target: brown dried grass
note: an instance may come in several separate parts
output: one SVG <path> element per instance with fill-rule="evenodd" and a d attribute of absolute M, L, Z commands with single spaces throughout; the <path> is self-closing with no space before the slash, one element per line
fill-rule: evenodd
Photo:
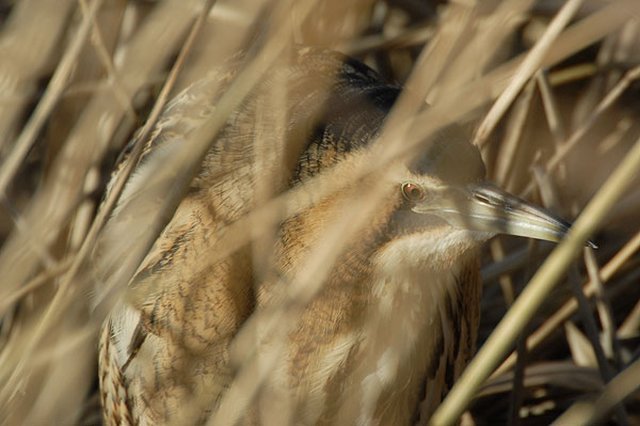
<path fill-rule="evenodd" d="M 403 82 L 433 106 L 424 111 L 408 98 L 396 107 L 381 138 L 384 149 L 358 169 L 343 171 L 354 179 L 374 170 L 449 122 L 472 122 L 492 178 L 511 191 L 537 200 L 570 218 L 578 215 L 597 192 L 604 201 L 579 223 L 587 226 L 568 240 L 565 263 L 540 268 L 551 246 L 501 237 L 489 244 L 484 257 L 485 292 L 481 338 L 485 340 L 532 276 L 538 277 L 525 295 L 528 311 L 511 309 L 509 327 L 490 339 L 474 363 L 472 380 L 461 382 L 445 407 L 455 417 L 471 403 L 471 415 L 478 424 L 545 424 L 565 412 L 567 425 L 605 420 L 621 424 L 638 422 L 640 304 L 639 299 L 640 192 L 630 153 L 640 134 L 637 97 L 640 56 L 640 10 L 636 1 L 545 1 L 421 2 L 405 0 L 343 2 L 328 0 L 297 2 L 218 1 L 206 15 L 207 1 L 73 1 L 22 0 L 0 8 L 0 151 L 0 325 L 0 420 L 7 424 L 94 424 L 100 422 L 96 391 L 96 333 L 118 289 L 124 287 L 164 224 L 166 215 L 144 216 L 145 227 L 130 222 L 129 233 L 105 236 L 119 243 L 112 249 L 117 270 L 109 271 L 108 291 L 95 288 L 95 276 L 86 262 L 118 193 L 117 187 L 97 213 L 116 155 L 139 125 L 152 122 L 169 92 L 175 93 L 242 48 L 261 43 L 254 60 L 229 87 L 216 120 L 201 130 L 186 158 L 176 158 L 146 191 L 147 197 L 169 193 L 162 208 L 168 215 L 176 206 L 208 142 L 278 54 L 293 42 L 334 48 L 361 58 L 392 80 Z M 319 197 L 335 189 L 335 182 L 315 178 L 302 189 L 279 196 L 233 227 L 226 251 L 267 233 L 283 215 L 301 208 L 308 187 Z M 332 265 L 330 245 L 323 246 L 306 269 L 320 275 Z M 595 252 L 585 249 L 581 261 L 571 262 L 589 235 L 601 247 Z M 329 243 L 339 246 L 345 223 L 338 223 L 326 233 Z M 292 292 L 303 304 L 314 295 L 300 276 L 300 287 Z M 616 172 L 620 181 L 629 180 L 602 192 L 603 183 Z M 248 394 L 260 381 L 239 382 L 238 392 Z M 362 203 L 375 206 L 374 193 Z M 353 227 L 367 218 L 349 218 Z M 502 360 L 516 346 L 518 354 Z M 548 269 L 555 278 L 539 277 Z"/>

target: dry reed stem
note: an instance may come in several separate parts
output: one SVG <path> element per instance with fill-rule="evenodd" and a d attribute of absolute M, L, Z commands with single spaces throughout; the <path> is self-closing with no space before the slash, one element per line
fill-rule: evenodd
<path fill-rule="evenodd" d="M 577 309 L 577 302 L 573 299 L 568 301 L 559 309 L 540 327 L 527 339 L 527 347 L 528 351 L 532 351 L 538 346 L 564 323 Z M 605 283 L 610 280 L 613 276 L 640 248 L 640 231 L 631 239 L 624 246 L 601 270 L 601 278 Z M 516 360 L 516 354 L 511 354 L 500 366 L 493 375 L 498 375 L 513 367 Z M 590 298 L 595 292 L 595 286 L 590 280 L 584 286 L 584 293 Z"/>
<path fill-rule="evenodd" d="M 55 71 L 43 96 L 21 133 L 9 155 L 3 162 L 0 168 L 0 197 L 5 198 L 7 187 L 31 148 L 46 119 L 50 116 L 64 89 L 68 78 L 94 23 L 94 18 L 103 0 L 95 0 L 83 18 L 83 21 L 74 38 L 72 43 L 66 51 Z"/>
<path fill-rule="evenodd" d="M 607 94 L 591 113 L 585 122 L 577 129 L 573 132 L 567 141 L 562 144 L 551 159 L 546 163 L 545 168 L 548 173 L 554 170 L 561 162 L 583 139 L 587 133 L 597 122 L 604 112 L 610 109 L 628 88 L 631 83 L 640 78 L 640 67 L 636 67 L 626 73 L 624 77 Z M 522 196 L 530 195 L 535 187 L 534 182 L 531 182 L 522 192 Z"/>
<path fill-rule="evenodd" d="M 578 311 L 582 320 L 583 325 L 586 330 L 586 338 L 583 345 L 587 348 L 587 343 L 591 345 L 588 351 L 592 354 L 601 375 L 605 383 L 609 382 L 614 376 L 616 372 L 609 363 L 601 344 L 596 322 L 587 298 L 584 293 L 579 283 L 580 278 L 575 265 L 569 268 L 569 283 L 575 299 L 578 303 Z M 629 418 L 623 405 L 615 407 L 617 420 L 622 425 L 629 425 Z M 593 250 L 588 247 L 583 250 Z M 576 330 L 573 335 L 580 333 Z M 586 349 L 581 352 L 587 352 Z"/>
<path fill-rule="evenodd" d="M 99 120 L 100 114 L 110 110 L 114 121 L 125 120 L 123 128 L 132 126 L 134 94 L 163 80 L 164 62 L 173 55 L 202 2 L 194 0 L 187 5 L 179 1 L 137 5 L 158 14 L 121 40 L 115 57 L 108 46 L 113 34 L 101 34 L 97 19 L 91 19 L 92 45 L 110 83 L 76 81 L 53 99 L 65 99 L 80 89 L 93 96 L 75 131 L 65 142 L 44 188 L 32 197 L 33 207 L 15 215 L 14 237 L 5 242 L 0 259 L 0 271 L 8 271 L 0 291 L 3 329 L 22 322 L 10 319 L 19 306 L 28 304 L 43 288 L 52 292 L 53 300 L 40 301 L 41 311 L 33 314 L 34 322 L 7 334 L 0 333 L 0 377 L 10 378 L 0 390 L 0 407 L 14 409 L 31 422 L 55 418 L 64 409 L 77 419 L 90 375 L 83 377 L 80 362 L 70 383 L 86 383 L 65 397 L 56 386 L 70 367 L 70 355 L 92 362 L 95 331 L 114 299 L 104 299 L 89 321 L 84 320 L 89 302 L 86 295 L 92 275 L 73 279 L 110 209 L 103 209 L 87 234 L 87 225 L 92 216 L 92 201 L 84 201 L 92 178 L 86 177 L 104 157 L 108 146 L 117 143 L 116 126 Z M 426 24 L 401 31 L 326 41 L 352 53 L 388 48 L 387 57 L 400 49 L 430 41 L 417 59 L 412 58 L 413 75 L 407 83 L 413 94 L 404 94 L 389 118 L 377 148 L 359 155 L 362 166 L 347 170 L 339 166 L 274 199 L 267 183 L 256 191 L 268 202 L 226 229 L 218 252 L 198 255 L 219 260 L 250 241 L 259 263 L 270 264 L 268 253 L 260 260 L 261 247 L 272 246 L 275 228 L 280 220 L 309 207 L 312 203 L 370 175 L 383 176 L 395 160 L 412 154 L 429 135 L 450 123 L 467 120 L 505 91 L 509 82 L 525 77 L 515 69 L 525 63 L 524 54 L 501 65 L 500 47 L 528 17 L 524 15 L 533 2 L 517 0 L 500 3 L 495 9 L 480 9 L 458 2 L 448 4 L 436 27 Z M 141 215 L 138 222 L 127 223 L 120 228 L 102 228 L 101 234 L 133 236 L 110 248 L 116 251 L 114 259 L 127 258 L 105 286 L 116 294 L 122 290 L 179 202 L 201 156 L 228 114 L 259 79 L 264 71 L 293 38 L 304 40 L 304 17 L 314 7 L 306 3 L 295 20 L 285 19 L 283 13 L 261 15 L 281 34 L 261 40 L 266 49 L 258 53 L 258 61 L 242 72 L 219 107 L 220 114 L 195 138 L 193 152 L 159 165 L 164 170 L 140 190 L 145 194 L 129 211 Z M 261 353 L 253 333 L 258 325 L 281 347 L 288 330 L 295 325 L 300 312 L 319 290 L 347 237 L 364 225 L 380 194 L 374 187 L 352 198 L 362 209 L 361 215 L 347 215 L 331 224 L 289 289 L 276 312 L 257 312 L 242 331 L 246 360 L 214 423 L 236 420 L 270 374 L 266 366 L 278 365 L 278 349 Z M 545 112 L 555 142 L 564 140 L 559 91 L 553 92 L 539 69 L 551 66 L 619 29 L 639 9 L 635 0 L 620 0 L 595 9 L 590 1 L 576 13 L 581 20 L 557 35 L 557 39 L 522 81 L 536 74 Z M 245 44 L 244 36 L 257 25 L 260 8 L 243 11 L 252 4 L 236 3 L 243 12 L 244 30 L 233 34 L 233 42 L 219 43 L 221 34 L 201 35 L 201 45 L 212 45 L 212 58 L 206 49 L 194 52 L 181 75 L 188 84 Z M 597 105 L 599 92 L 594 88 L 591 103 L 581 100 L 588 119 L 568 139 L 577 141 L 592 128 L 637 77 L 632 69 Z M 514 179 L 524 171 L 511 168 L 505 146 L 520 146 L 526 117 L 537 113 L 525 98 L 517 101 L 524 107 L 508 119 L 514 125 L 511 137 L 503 141 L 496 167 L 502 180 Z M 533 375 L 529 360 L 521 359 L 523 381 L 517 380 L 515 388 L 563 382 L 558 377 L 592 377 L 592 372 L 566 368 L 563 373 Z M 587 262 L 594 284 L 598 273 L 606 283 L 640 246 L 640 233 L 599 272 L 594 270 L 593 258 Z M 623 43 L 619 49 L 614 42 L 600 64 L 606 66 L 615 59 L 633 62 L 631 29 L 609 38 Z M 563 323 L 577 307 L 573 299 L 526 342 L 528 351 L 539 344 L 547 332 Z M 515 249 L 501 262 L 485 267 L 485 275 L 512 273 L 527 259 L 527 251 Z M 0 182 L 5 189 L 25 156 L 25 142 L 18 143 L 22 150 L 11 152 L 13 168 L 0 167 Z M 599 301 L 599 310 L 611 347 L 618 345 L 610 311 Z M 64 228 L 72 218 L 76 227 L 62 258 L 51 242 L 68 236 Z M 34 372 L 44 371 L 50 365 L 48 376 L 37 377 L 42 389 L 19 387 L 20 379 L 30 380 Z M 619 337 L 637 333 L 637 322 L 632 312 L 618 331 Z M 24 391 L 23 401 L 33 402 L 30 412 L 15 404 L 16 391 Z M 31 120 L 48 117 L 53 105 L 41 98 L 36 110 L 47 108 L 46 114 L 33 115 Z M 146 52 L 138 58 L 128 56 L 162 43 L 164 52 Z M 40 64 L 25 79 L 32 82 L 44 73 Z M 556 162 L 576 152 L 571 148 L 555 152 Z M 169 41 L 163 44 L 151 25 L 160 26 Z M 512 408 L 511 422 L 518 422 L 518 401 Z M 96 152 L 87 153 L 87 140 L 96 143 Z M 425 98 L 433 102 L 433 107 L 420 112 Z M 164 196 L 171 193 L 160 207 L 152 198 Z M 553 86 L 560 71 L 554 70 L 548 80 Z M 67 46 L 66 55 L 80 39 L 76 36 Z M 75 169 L 66 174 L 60 172 L 71 163 Z M 256 142 L 256 153 L 269 148 Z M 78 21 L 76 27 L 85 31 L 86 21 Z M 594 294 L 594 287 L 588 284 L 584 294 Z M 14 264 L 25 265 L 22 271 L 11 270 Z M 501 371 L 513 363 L 513 356 L 501 367 Z M 65 72 L 60 61 L 55 75 Z M 33 130 L 28 140 L 31 147 L 35 139 Z M 523 393 L 516 389 L 514 399 L 519 400 Z M 357 17 L 344 16 L 344 21 L 355 21 Z M 70 273 L 66 269 L 71 261 L 75 264 Z M 534 85 L 527 94 L 533 100 Z M 365 5 L 356 15 L 367 13 Z M 115 203 L 117 191 L 108 200 Z M 617 73 L 610 72 L 610 84 Z M 44 221 L 48 211 L 56 212 Z M 48 84 L 54 88 L 55 76 Z M 156 112 L 164 101 L 155 104 Z"/>
<path fill-rule="evenodd" d="M 526 352 L 525 335 L 519 337 L 516 346 L 516 352 L 518 355 L 517 362 L 513 372 L 512 386 L 509 404 L 509 424 L 516 426 L 519 424 L 519 412 L 523 401 L 525 388 L 524 383 L 526 360 Z M 511 275 L 500 275 L 499 280 L 506 306 L 510 307 L 513 303 L 515 299 L 515 286 Z M 491 254 L 494 262 L 503 260 L 505 255 L 504 251 L 504 247 L 500 239 L 493 239 L 490 243 Z"/>
<path fill-rule="evenodd" d="M 288 48 L 291 21 L 276 17 L 274 22 L 277 29 L 273 36 L 267 39 L 263 47 L 254 59 L 247 63 L 230 85 L 216 105 L 216 114 L 209 120 L 196 130 L 190 142 L 191 149 L 174 151 L 175 155 L 157 167 L 162 167 L 154 172 L 153 179 L 146 180 L 141 187 L 131 190 L 144 194 L 129 205 L 117 212 L 125 218 L 131 217 L 129 210 L 140 216 L 140 207 L 146 203 L 155 206 L 154 199 L 160 194 L 164 194 L 164 202 L 156 209 L 143 216 L 149 232 L 137 238 L 136 245 L 129 247 L 129 258 L 110 275 L 107 289 L 118 283 L 126 283 L 135 270 L 162 228 L 177 206 L 202 159 L 206 153 L 217 132 L 221 130 L 231 112 L 236 109 L 278 57 Z M 232 422 L 242 411 L 234 411 L 238 405 L 228 406 L 223 399 L 220 410 L 216 414 L 217 418 L 225 419 L 223 423 Z M 314 2 L 307 2 L 297 8 L 298 17 L 305 18 L 314 7 Z M 276 16 L 282 16 L 285 10 L 289 11 L 292 4 L 279 4 Z M 135 223 L 124 223 L 119 231 L 126 232 L 127 228 L 135 228 Z M 217 255 L 221 259 L 226 254 L 199 253 L 215 259 Z M 251 396 L 251 388 L 243 387 L 242 391 Z M 231 238 L 238 243 L 237 237 L 231 231 Z M 227 395 L 236 395 L 232 388 Z M 118 250 L 110 249 L 115 252 L 116 260 Z M 261 383 L 251 383 L 256 387 Z M 235 404 L 242 399 L 235 399 Z M 169 147 L 175 149 L 180 147 Z"/>
<path fill-rule="evenodd" d="M 625 319 L 620 327 L 618 328 L 617 335 L 621 339 L 634 336 L 640 327 L 640 300 L 634 307 L 633 309 Z"/>
<path fill-rule="evenodd" d="M 268 378 L 268 372 L 273 371 L 277 362 L 283 362 L 279 355 L 284 345 L 287 334 L 295 325 L 304 308 L 320 290 L 325 281 L 343 246 L 366 224 L 369 217 L 374 212 L 382 194 L 380 186 L 375 186 L 349 202 L 355 202 L 360 208 L 349 210 L 352 214 L 346 214 L 329 225 L 322 238 L 311 250 L 307 263 L 299 269 L 304 272 L 290 281 L 281 309 L 254 314 L 242 331 L 239 346 L 249 346 L 243 342 L 243 335 L 250 339 L 255 333 L 254 329 L 260 328 L 260 334 L 275 341 L 269 340 L 270 350 L 245 363 L 240 375 L 224 398 L 219 410 L 211 420 L 211 424 L 232 424 L 237 421 L 257 393 L 259 386 Z M 408 128 L 406 117 L 414 115 L 413 111 L 420 109 L 426 92 L 431 84 L 430 76 L 438 72 L 438 67 L 426 68 L 427 60 L 434 50 L 424 51 L 417 61 L 416 70 L 407 84 L 416 90 L 410 95 L 402 94 L 387 121 L 377 144 L 376 158 L 380 168 L 375 174 L 384 180 L 383 170 L 393 160 Z M 254 228 L 256 223 L 262 223 L 261 229 L 266 231 L 276 224 L 270 219 L 281 220 L 282 211 L 276 205 L 274 215 L 265 220 L 265 215 L 257 215 L 252 221 L 251 233 L 247 232 L 245 239 L 262 234 Z M 333 170 L 325 175 L 327 180 L 337 175 L 341 177 L 340 186 L 356 181 L 337 173 Z M 245 240 L 233 231 L 241 228 L 229 229 L 229 240 L 241 245 Z M 443 46 L 444 52 L 451 43 L 441 42 L 436 35 L 434 46 Z M 318 194 L 318 185 L 311 186 L 316 201 L 323 196 Z M 465 18 L 462 10 L 462 16 L 452 15 L 451 19 L 455 22 Z M 358 178 L 359 171 L 357 166 L 352 174 Z M 286 413 L 278 413 L 283 418 L 288 418 Z M 292 214 L 288 208 L 284 218 Z M 228 253 L 217 253 L 222 258 Z M 455 30 L 450 37 L 455 39 L 456 35 Z M 222 247 L 228 248 L 228 244 L 220 243 Z M 455 26 L 461 30 L 464 26 Z"/>
<path fill-rule="evenodd" d="M 603 340 L 606 344 L 604 349 L 607 353 L 607 358 L 612 359 L 617 367 L 622 366 L 622 358 L 620 345 L 617 336 L 615 322 L 610 301 L 605 291 L 601 276 L 601 272 L 597 264 L 597 261 L 593 250 L 584 249 L 584 259 L 590 282 L 594 284 L 596 305 L 603 334 Z"/>
<path fill-rule="evenodd" d="M 603 390 L 604 385 L 598 371 L 592 367 L 577 366 L 573 361 L 546 361 L 533 364 L 525 369 L 525 386 L 531 388 L 552 384 L 587 393 Z M 483 396 L 502 393 L 509 391 L 513 380 L 513 373 L 509 372 L 491 380 L 483 385 L 478 396 Z"/>
<path fill-rule="evenodd" d="M 183 68 L 186 58 L 190 51 L 197 36 L 201 30 L 207 16 L 213 6 L 214 1 L 207 1 L 192 27 L 190 32 L 179 53 L 144 125 L 136 135 L 133 149 L 116 175 L 112 178 L 111 187 L 78 253 L 75 257 L 69 273 L 65 276 L 67 285 L 75 278 L 90 252 L 93 249 L 99 233 L 112 213 L 115 206 L 118 201 L 126 183 L 132 172 L 137 165 L 146 141 L 155 126 L 160 115 L 176 82 L 178 75 Z M 157 236 L 153 230 L 149 233 L 154 240 Z M 95 300 L 96 304 L 100 303 L 101 294 Z M 150 246 L 143 251 L 147 252 Z"/>
<path fill-rule="evenodd" d="M 433 416 L 430 424 L 437 425 L 453 424 L 462 412 L 484 380 L 488 378 L 506 354 L 510 346 L 528 323 L 567 267 L 597 228 L 615 203 L 624 193 L 640 168 L 640 140 L 639 140 L 579 216 L 565 240 L 562 241 L 536 273 L 514 304 L 501 321 Z"/>
<path fill-rule="evenodd" d="M 517 26 L 521 23 L 534 2 L 530 0 L 510 0 L 491 5 L 496 9 L 489 12 L 482 12 L 482 8 L 477 8 L 473 11 L 476 24 L 468 27 L 466 36 L 464 40 L 464 49 L 458 49 L 447 72 L 442 77 L 437 89 L 438 94 L 429 100 L 436 104 L 439 96 L 445 96 L 486 73 L 488 69 L 495 67 L 501 58 L 500 52 Z"/>
<path fill-rule="evenodd" d="M 516 100 L 513 108 L 513 112 L 506 126 L 505 135 L 500 146 L 500 151 L 498 153 L 493 175 L 496 182 L 507 190 L 513 191 L 513 179 L 515 163 L 515 159 L 520 146 L 525 129 L 526 122 L 530 114 L 531 104 L 534 99 L 535 89 L 535 85 L 532 80 L 524 89 L 522 95 Z"/>
<path fill-rule="evenodd" d="M 55 47 L 56 41 L 60 40 L 65 29 L 65 24 L 72 9 L 74 1 L 68 0 L 63 0 L 55 2 L 44 0 L 32 0 L 18 2 L 9 22 L 3 32 L 0 53 L 0 57 L 11 59 L 0 62 L 0 136 L 0 152 L 6 153 L 9 148 L 9 142 L 17 132 L 18 120 L 28 103 L 29 96 L 35 91 L 36 81 L 49 71 L 48 64 L 57 51 Z"/>
<path fill-rule="evenodd" d="M 540 91 L 545 113 L 545 116 L 555 143 L 557 147 L 566 140 L 566 129 L 562 122 L 561 115 L 547 75 L 541 71 L 538 71 L 535 77 L 537 85 Z"/>
<path fill-rule="evenodd" d="M 384 145 L 384 135 L 370 152 L 363 153 L 362 167 L 356 168 L 339 164 L 316 177 L 311 178 L 295 189 L 275 198 L 263 206 L 256 209 L 244 218 L 230 225 L 219 243 L 223 249 L 215 254 L 214 260 L 220 260 L 247 243 L 251 237 L 248 224 L 252 223 L 258 225 L 252 230 L 257 236 L 269 230 L 278 219 L 284 208 L 285 215 L 293 215 L 310 206 L 313 202 L 339 190 L 349 181 L 356 181 L 367 175 L 374 174 L 392 160 L 409 152 L 419 146 L 438 130 L 459 120 L 478 107 L 491 100 L 493 92 L 501 90 L 504 77 L 513 71 L 513 65 L 521 60 L 517 59 L 473 83 L 463 86 L 439 103 L 419 114 L 414 119 L 410 117 L 404 118 L 413 122 L 407 133 L 408 137 L 401 146 L 396 144 L 395 152 L 384 154 L 379 146 Z M 559 38 L 552 55 L 553 60 L 558 61 L 584 47 L 584 40 L 579 40 L 575 33 L 582 33 L 586 25 L 608 19 L 617 22 L 615 18 L 624 19 L 618 7 L 609 6 L 598 13 L 596 19 L 591 16 L 567 31 L 567 36 Z M 609 20 L 596 31 L 588 31 L 591 36 L 601 36 L 614 29 Z M 344 176 L 340 183 L 330 180 L 333 175 Z M 490 92 L 486 93 L 486 87 L 493 88 Z M 313 194 L 312 200 L 308 196 L 309 192 Z"/>
<path fill-rule="evenodd" d="M 23 333 L 13 333 L 12 341 L 3 347 L 2 355 L 3 361 L 0 372 L 4 385 L 0 392 L 0 406 L 5 407 L 2 411 L 13 418 L 40 424 L 43 420 L 68 422 L 79 415 L 80 402 L 91 382 L 90 368 L 93 364 L 91 355 L 96 349 L 90 337 L 96 328 L 88 328 L 82 349 L 77 351 L 73 371 L 67 368 L 70 358 L 61 356 L 59 352 L 51 357 L 49 365 L 45 366 L 34 362 L 34 357 L 39 353 L 42 346 L 53 348 L 60 345 L 65 346 L 66 338 L 76 334 L 74 330 L 81 329 L 85 326 L 87 288 L 75 286 L 67 291 L 56 291 L 51 302 L 38 307 L 39 311 L 33 313 Z M 109 103 L 109 96 L 96 96 L 84 113 L 85 120 L 75 128 L 58 159 L 58 165 L 52 168 L 53 174 L 44 187 L 34 198 L 29 212 L 23 216 L 29 230 L 29 236 L 14 233 L 9 241 L 5 242 L 0 262 L 4 275 L 3 285 L 0 291 L 9 298 L 37 266 L 38 258 L 31 255 L 25 242 L 26 238 L 34 238 L 43 246 L 48 246 L 62 229 L 84 186 L 77 183 L 82 181 L 86 172 L 101 155 L 100 149 L 104 150 L 109 139 L 104 137 L 118 122 L 99 120 L 111 105 L 118 111 L 118 102 Z M 165 15 L 173 24 L 172 29 L 179 31 L 180 14 L 185 11 L 183 2 L 176 11 L 175 4 L 159 7 L 158 11 L 170 12 Z M 145 68 L 135 64 L 136 73 L 157 63 L 140 54 L 134 61 L 144 60 Z M 162 35 L 153 34 L 154 41 L 177 36 L 177 32 L 164 29 Z M 59 392 L 51 392 L 51 388 L 56 386 Z M 16 400 L 16 394 L 25 394 Z M 85 141 L 104 142 L 92 144 Z M 139 34 L 146 34 L 143 27 Z M 37 398 L 42 394 L 48 398 Z M 11 265 L 21 265 L 17 269 Z"/>
<path fill-rule="evenodd" d="M 612 410 L 621 403 L 634 392 L 640 389 L 640 382 L 637 380 L 640 375 L 640 360 L 636 360 L 607 384 L 595 402 L 577 402 L 559 418 L 553 424 L 559 426 L 583 425 L 587 426 L 601 424 Z"/>
<path fill-rule="evenodd" d="M 583 0 L 568 0 L 554 17 L 544 34 L 529 53 L 516 71 L 513 79 L 501 94 L 485 117 L 476 134 L 474 144 L 481 146 L 485 143 L 498 122 L 515 99 L 526 83 L 536 72 L 542 64 L 545 57 L 548 56 L 553 44 L 578 10 Z"/>
<path fill-rule="evenodd" d="M 598 373 L 602 379 L 603 374 L 600 368 L 599 370 L 597 357 L 591 344 L 591 339 L 584 335 L 580 329 L 571 321 L 567 321 L 564 325 L 564 330 L 569 348 L 571 353 L 571 357 L 575 365 L 585 367 L 589 367 L 598 372 Z"/>
<path fill-rule="evenodd" d="M 47 245 L 56 238 L 59 231 L 63 229 L 71 209 L 81 196 L 82 186 L 76 184 L 83 181 L 86 174 L 98 158 L 102 156 L 111 135 L 124 112 L 118 102 L 108 93 L 94 98 L 84 111 L 81 120 L 75 127 L 57 160 L 58 164 L 53 166 L 53 174 L 47 181 L 24 216 L 27 224 L 36 237 L 43 245 Z M 163 50 L 154 51 L 152 56 L 146 47 L 152 40 L 170 46 L 177 41 L 191 14 L 185 12 L 184 3 L 177 7 L 174 3 L 169 2 L 157 9 L 155 17 L 160 24 L 165 21 L 170 30 L 164 30 L 159 33 L 158 28 L 142 28 L 132 42 L 130 48 L 133 53 L 122 67 L 122 74 L 127 76 L 127 86 L 129 90 L 129 96 L 133 96 L 147 76 L 166 59 L 169 53 Z M 3 297 L 15 290 L 33 270 L 37 266 L 24 250 L 23 238 L 14 234 L 12 239 L 6 243 L 0 256 L 0 269 L 10 271 L 0 292 Z M 39 219 L 45 214 L 48 218 L 48 222 L 44 223 Z M 20 264 L 22 268 L 12 269 L 11 264 Z M 68 168 L 66 164 L 74 164 L 75 168 Z M 95 144 L 84 143 L 91 139 Z"/>

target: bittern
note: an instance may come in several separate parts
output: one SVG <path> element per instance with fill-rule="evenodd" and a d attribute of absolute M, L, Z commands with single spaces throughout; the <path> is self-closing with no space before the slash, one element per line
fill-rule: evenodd
<path fill-rule="evenodd" d="M 322 174 L 359 166 L 360 154 L 371 148 L 401 90 L 361 63 L 327 51 L 300 48 L 286 66 L 276 66 L 229 119 L 210 149 L 187 194 L 128 287 L 137 295 L 125 299 L 112 310 L 104 325 L 100 345 L 100 384 L 106 424 L 200 424 L 217 415 L 223 401 L 236 395 L 229 391 L 243 364 L 232 359 L 234 339 L 252 316 L 279 304 L 332 223 L 359 207 L 351 201 L 372 184 L 364 178 L 352 182 L 279 221 L 268 256 L 271 266 L 260 270 L 251 242 L 218 259 L 225 230 L 261 204 L 255 186 L 270 175 L 272 197 L 299 186 Z M 498 232 L 558 242 L 569 229 L 567 222 L 488 183 L 480 153 L 459 131 L 438 132 L 421 154 L 395 158 L 393 170 L 374 180 L 380 197 L 365 222 L 338 246 L 317 293 L 299 311 L 295 322 L 287 327 L 278 361 L 249 400 L 242 424 L 268 423 L 273 413 L 293 424 L 355 424 L 406 425 L 416 421 L 425 422 L 462 371 L 474 351 L 479 318 L 481 289 L 478 248 Z M 182 92 L 165 109 L 140 163 L 144 166 L 162 160 L 163 145 L 181 143 L 186 148 L 196 127 L 214 114 L 221 79 L 234 73 L 215 73 Z M 277 113 L 268 107 L 274 92 L 282 96 L 284 108 Z"/>

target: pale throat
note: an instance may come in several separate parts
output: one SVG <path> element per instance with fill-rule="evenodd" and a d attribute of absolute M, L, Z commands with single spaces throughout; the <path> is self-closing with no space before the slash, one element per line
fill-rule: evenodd
<path fill-rule="evenodd" d="M 461 268 L 466 267 L 468 259 L 476 255 L 477 249 L 491 235 L 465 230 L 460 230 L 443 225 L 429 229 L 429 233 L 413 233 L 395 239 L 383 247 L 374 257 L 375 268 L 371 285 L 371 294 L 372 308 L 384 317 L 400 316 L 395 321 L 402 322 L 413 322 L 414 327 L 419 327 L 421 321 L 430 322 L 433 312 L 425 312 L 425 306 L 438 306 L 445 297 L 457 298 L 456 280 L 460 273 Z"/>
<path fill-rule="evenodd" d="M 377 254 L 374 261 L 378 274 L 392 276 L 401 276 L 406 273 L 412 274 L 419 273 L 427 273 L 432 274 L 448 270 L 466 256 L 474 253 L 482 243 L 491 238 L 492 234 L 455 228 L 444 225 L 432 228 L 427 232 L 418 232 L 402 236 L 393 240 L 383 247 Z"/>
<path fill-rule="evenodd" d="M 454 229 L 447 225 L 429 228 L 429 232 L 410 234 L 395 238 L 384 246 L 373 258 L 374 271 L 372 277 L 368 318 L 362 331 L 362 359 L 355 377 L 359 387 L 354 395 L 359 401 L 358 424 L 377 424 L 376 403 L 384 395 L 401 400 L 411 398 L 418 389 L 431 357 L 441 355 L 432 353 L 427 349 L 437 346 L 437 339 L 443 326 L 441 322 L 446 298 L 456 300 L 458 296 L 457 285 L 461 270 L 468 266 L 467 257 L 474 256 L 477 248 L 488 237 L 468 231 Z M 400 389 L 389 394 L 387 389 Z"/>

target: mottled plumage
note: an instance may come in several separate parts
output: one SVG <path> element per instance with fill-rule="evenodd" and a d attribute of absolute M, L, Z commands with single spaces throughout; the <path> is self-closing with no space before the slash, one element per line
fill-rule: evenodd
<path fill-rule="evenodd" d="M 232 341 L 252 313 L 278 306 L 288 283 L 297 278 L 311 250 L 321 242 L 330 224 L 360 207 L 352 201 L 373 182 L 363 179 L 281 222 L 269 254 L 274 264 L 261 271 L 250 243 L 218 262 L 207 261 L 206 253 L 215 253 L 226 228 L 265 200 L 255 188 L 266 186 L 274 196 L 339 163 L 351 161 L 374 141 L 401 89 L 386 83 L 368 67 L 330 52 L 300 49 L 287 66 L 276 66 L 230 119 L 211 149 L 189 191 L 130 285 L 131 295 L 113 309 L 103 328 L 100 353 L 100 377 L 105 419 L 108 424 L 187 424 L 204 422 L 217 408 L 238 371 L 229 351 Z M 480 286 L 477 249 L 496 231 L 554 239 L 565 230 L 549 216 L 541 219 L 547 233 L 510 228 L 501 212 L 499 225 L 487 222 L 485 210 L 518 210 L 520 199 L 501 200 L 502 193 L 484 186 L 484 168 L 478 152 L 457 133 L 442 132 L 427 153 L 394 169 L 391 178 L 380 183 L 383 199 L 362 229 L 336 250 L 337 259 L 320 290 L 286 334 L 283 355 L 257 395 L 243 421 L 247 424 L 259 423 L 275 411 L 296 424 L 366 424 L 399 425 L 426 420 L 463 369 L 474 350 L 479 313 Z M 187 144 L 195 128 L 215 112 L 219 81 L 233 77 L 232 66 L 192 85 L 168 105 L 158 123 L 135 175 L 125 190 L 123 201 L 135 196 L 136 182 L 147 178 L 162 162 L 162 151 L 167 144 Z M 285 112 L 273 107 L 281 94 Z"/>

